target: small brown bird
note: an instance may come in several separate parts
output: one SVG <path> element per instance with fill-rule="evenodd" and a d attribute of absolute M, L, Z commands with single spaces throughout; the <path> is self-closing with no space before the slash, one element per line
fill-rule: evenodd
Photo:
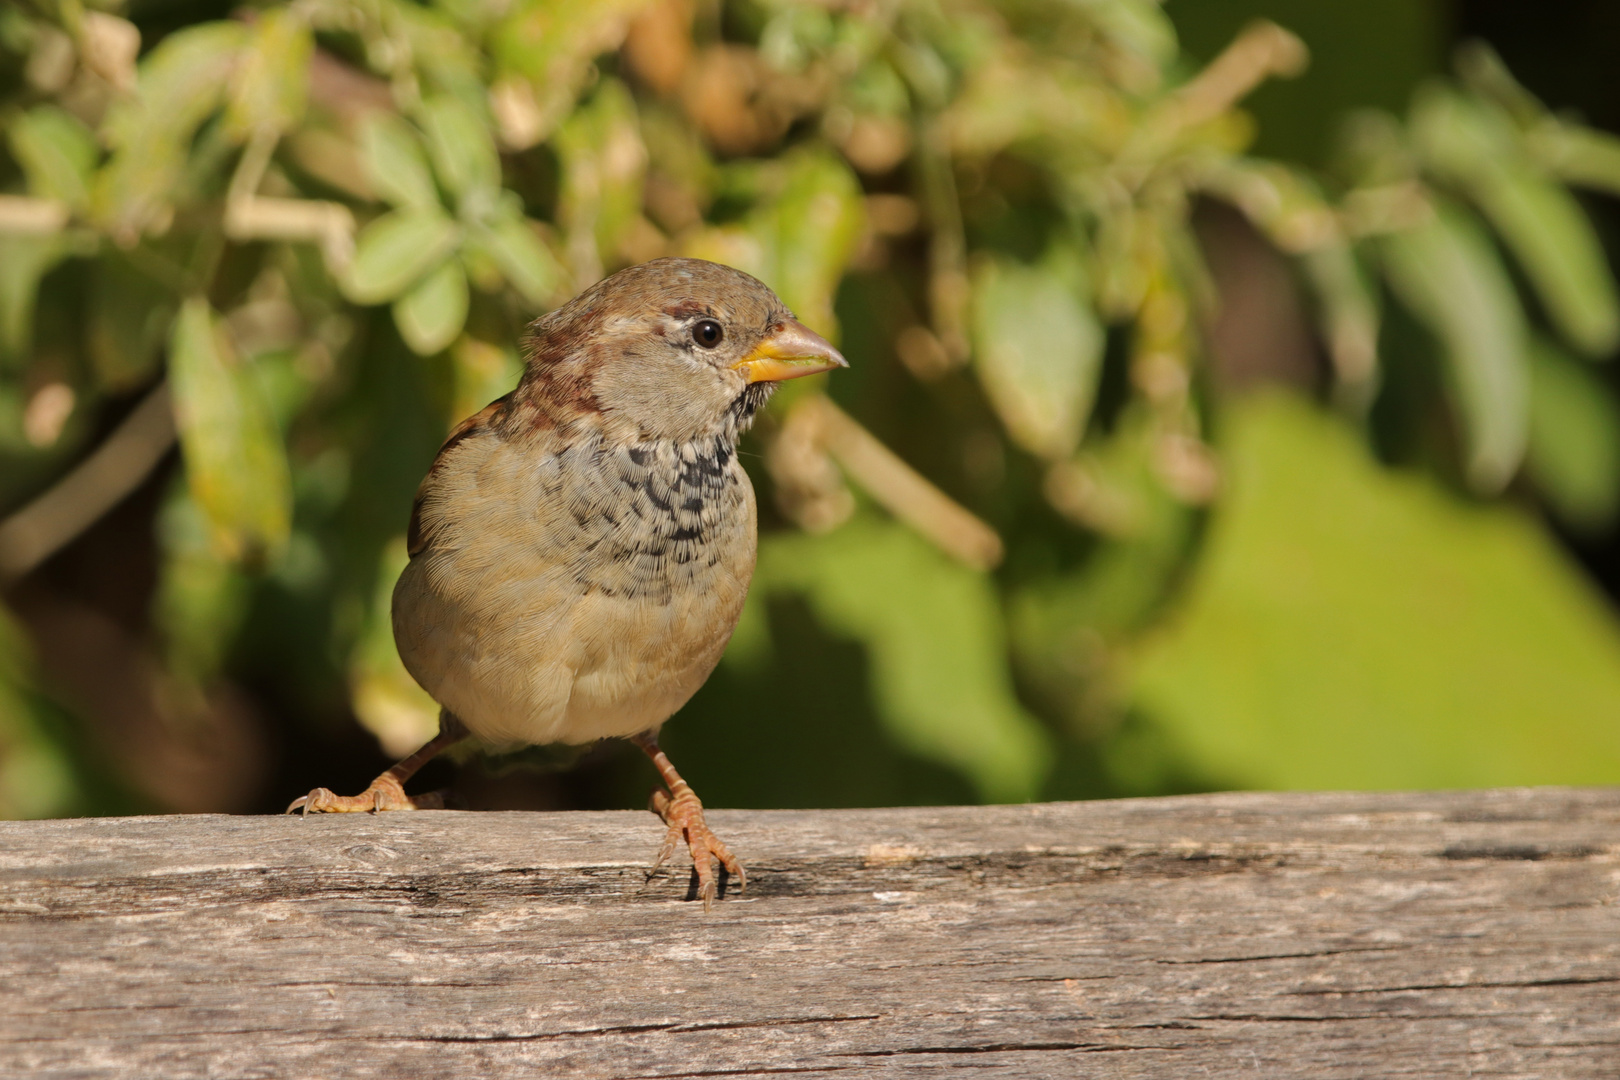
<path fill-rule="evenodd" d="M 654 869 L 685 839 L 706 908 L 716 892 L 716 859 L 745 886 L 744 868 L 704 822 L 702 804 L 657 745 L 657 732 L 710 675 L 734 630 L 755 565 L 756 507 L 752 485 L 737 459 L 736 442 L 780 381 L 848 365 L 834 346 L 799 323 L 770 288 L 741 271 L 701 260 L 669 258 L 621 270 L 536 322 L 526 343 L 526 369 L 516 389 L 459 425 L 447 439 L 418 490 L 408 530 L 409 562 L 393 593 L 392 622 L 403 665 L 442 707 L 439 736 L 374 780 L 362 795 L 343 797 L 319 787 L 288 807 L 308 813 L 420 809 L 439 806 L 438 798 L 406 796 L 402 784 L 436 754 L 470 735 L 491 748 L 627 737 L 648 753 L 668 790 L 653 794 L 652 807 L 668 826 Z"/>

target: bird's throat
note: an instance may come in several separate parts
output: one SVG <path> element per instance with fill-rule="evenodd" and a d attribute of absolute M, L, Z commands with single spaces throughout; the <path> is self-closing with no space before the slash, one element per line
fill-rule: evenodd
<path fill-rule="evenodd" d="M 730 418 L 734 424 L 735 435 L 746 432 L 752 424 L 759 409 L 767 403 L 776 390 L 776 382 L 761 382 L 749 384 L 733 402 L 730 409 Z"/>

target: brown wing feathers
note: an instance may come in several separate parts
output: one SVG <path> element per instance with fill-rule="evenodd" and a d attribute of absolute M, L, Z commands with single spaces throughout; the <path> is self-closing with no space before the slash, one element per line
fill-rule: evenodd
<path fill-rule="evenodd" d="M 448 453 L 468 437 L 491 426 L 507 408 L 515 391 L 502 396 L 477 413 L 463 420 L 454 428 L 440 448 L 433 462 L 415 494 L 407 530 L 407 552 L 412 559 L 425 547 L 427 538 L 422 528 L 421 515 L 425 495 Z"/>

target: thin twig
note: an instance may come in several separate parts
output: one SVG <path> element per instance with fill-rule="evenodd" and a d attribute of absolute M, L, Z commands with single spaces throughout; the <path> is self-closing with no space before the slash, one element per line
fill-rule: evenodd
<path fill-rule="evenodd" d="M 227 195 L 224 222 L 225 235 L 234 240 L 271 240 L 319 243 L 329 268 L 336 274 L 346 268 L 353 255 L 355 223 L 352 212 L 342 204 L 326 201 L 265 197 L 256 194 L 279 138 L 273 128 L 263 128 L 252 137 L 231 180 Z"/>
<path fill-rule="evenodd" d="M 1000 563 L 1005 550 L 998 534 L 987 524 L 960 505 L 909 466 L 868 431 L 823 395 L 806 398 L 797 408 L 810 411 L 821 428 L 822 444 L 853 481 L 893 514 L 956 559 L 978 569 L 990 569 Z"/>
<path fill-rule="evenodd" d="M 1269 77 L 1295 77 L 1304 71 L 1309 59 L 1308 50 L 1297 36 L 1268 20 L 1258 20 L 1250 25 L 1197 76 L 1178 90 L 1173 98 L 1178 126 L 1191 127 L 1214 118 L 1233 106 Z"/>
<path fill-rule="evenodd" d="M 176 435 L 167 382 L 159 384 L 93 453 L 54 486 L 0 524 L 0 581 L 9 582 L 25 575 L 88 528 L 138 487 L 173 445 Z"/>
<path fill-rule="evenodd" d="M 27 235 L 53 235 L 61 232 L 69 222 L 71 213 L 67 204 L 58 201 L 10 195 L 0 195 L 0 234 Z"/>

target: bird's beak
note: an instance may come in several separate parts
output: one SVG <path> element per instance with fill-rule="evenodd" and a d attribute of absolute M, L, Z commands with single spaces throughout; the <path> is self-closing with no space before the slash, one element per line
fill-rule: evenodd
<path fill-rule="evenodd" d="M 830 343 L 797 321 L 790 319 L 764 340 L 732 368 L 743 374 L 749 383 L 787 380 L 848 366 L 847 360 Z"/>

